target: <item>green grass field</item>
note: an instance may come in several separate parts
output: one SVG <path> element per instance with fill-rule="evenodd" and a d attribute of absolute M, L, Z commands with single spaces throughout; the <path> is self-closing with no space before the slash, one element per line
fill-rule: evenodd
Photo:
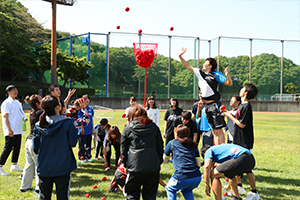
<path fill-rule="evenodd" d="M 256 165 L 254 169 L 254 173 L 256 177 L 256 186 L 262 200 L 293 200 L 300 199 L 300 161 L 299 157 L 300 153 L 300 113 L 265 113 L 255 112 L 254 117 L 255 141 L 253 152 L 256 159 Z M 91 195 L 89 199 L 100 199 L 105 196 L 108 199 L 125 199 L 121 193 L 115 194 L 107 192 L 111 180 L 114 174 L 114 170 L 108 171 L 104 171 L 104 162 L 100 160 L 77 165 L 79 166 L 72 174 L 72 181 L 70 195 L 70 199 L 86 199 L 85 195 L 88 191 Z M 21 180 L 18 172 L 9 172 L 11 166 L 10 155 L 4 167 L 4 169 L 11 174 L 8 176 L 0 176 L 0 200 L 14 199 L 38 199 L 37 195 L 32 192 L 21 193 L 19 189 L 21 184 Z M 114 118 L 109 120 L 109 124 L 118 126 L 122 132 L 126 120 L 120 117 L 124 111 L 118 110 L 114 112 Z M 161 166 L 161 177 L 166 183 L 174 172 L 172 163 L 168 163 Z M 203 180 L 197 189 L 193 190 L 195 199 L 215 199 L 204 194 L 205 186 Z M 29 121 L 27 124 L 27 130 L 22 139 L 22 150 L 19 159 L 19 165 L 22 169 L 25 164 L 25 154 L 24 150 L 25 144 L 25 139 L 29 132 Z M 167 199 L 166 193 L 163 187 L 159 186 L 157 199 Z M 4 137 L 2 133 L 2 121 L 0 121 L 0 150 L 2 151 L 4 144 Z M 246 176 L 243 179 L 243 185 L 248 193 L 249 191 L 249 185 Z M 160 129 L 163 130 L 164 126 L 163 116 L 165 112 L 161 112 L 161 122 Z M 183 199 L 183 196 L 178 192 L 178 199 Z M 96 190 L 91 187 L 96 184 L 98 187 Z M 107 177 L 107 181 L 102 181 L 102 177 Z M 56 199 L 54 192 L 51 199 Z M 97 119 L 94 123 L 98 123 L 101 119 Z M 77 154 L 77 146 L 73 151 Z M 35 181 L 33 181 L 33 188 Z"/>

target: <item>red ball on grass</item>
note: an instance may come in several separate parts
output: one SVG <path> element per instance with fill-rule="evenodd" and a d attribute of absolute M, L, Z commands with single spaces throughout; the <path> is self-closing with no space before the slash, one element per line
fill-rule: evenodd
<path fill-rule="evenodd" d="M 128 7 L 126 7 L 125 10 L 127 12 L 131 9 Z"/>
<path fill-rule="evenodd" d="M 138 31 L 139 34 L 142 34 L 142 30 L 140 28 Z"/>
<path fill-rule="evenodd" d="M 96 189 L 97 187 L 97 185 L 93 185 L 93 189 Z"/>
<path fill-rule="evenodd" d="M 101 200 L 106 200 L 106 198 L 104 197 L 102 197 Z"/>
<path fill-rule="evenodd" d="M 106 181 L 107 179 L 108 178 L 104 177 L 103 176 L 102 181 Z"/>
<path fill-rule="evenodd" d="M 85 197 L 90 197 L 90 195 L 91 194 L 87 193 L 86 192 Z"/>

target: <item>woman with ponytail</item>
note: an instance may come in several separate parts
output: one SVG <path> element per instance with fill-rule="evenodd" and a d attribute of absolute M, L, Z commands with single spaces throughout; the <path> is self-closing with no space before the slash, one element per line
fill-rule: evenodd
<path fill-rule="evenodd" d="M 38 154 L 37 161 L 37 172 L 40 182 L 39 186 L 40 192 L 40 199 L 51 199 L 51 196 L 54 182 L 56 186 L 56 193 L 57 199 L 69 199 L 69 195 L 71 179 L 71 172 L 77 168 L 76 161 L 72 148 L 76 146 L 78 135 L 72 120 L 69 118 L 64 117 L 60 115 L 61 105 L 59 101 L 56 97 L 48 95 L 42 99 L 42 107 L 44 111 L 40 117 L 40 121 L 35 126 L 33 134 L 33 149 L 36 154 Z"/>
<path fill-rule="evenodd" d="M 29 103 L 32 108 L 30 115 L 30 124 L 31 128 L 30 133 L 27 138 L 26 140 L 25 147 L 26 161 L 22 176 L 22 181 L 21 186 L 20 188 L 21 192 L 25 192 L 29 190 L 31 190 L 32 182 L 35 175 L 36 184 L 35 189 L 38 193 L 39 189 L 39 179 L 36 173 L 37 154 L 34 153 L 33 150 L 32 144 L 33 132 L 35 125 L 39 120 L 40 115 L 43 113 L 42 104 L 42 98 L 39 94 L 34 94 L 29 97 L 28 95 L 25 99 L 25 102 Z"/>
<path fill-rule="evenodd" d="M 182 124 L 179 124 L 175 129 L 175 139 L 169 142 L 165 148 L 164 155 L 164 163 L 168 162 L 170 156 L 172 153 L 172 158 L 173 164 L 175 171 L 171 178 L 168 182 L 165 188 L 168 196 L 168 200 L 175 200 L 177 191 L 181 190 L 182 193 L 185 199 L 190 200 L 194 199 L 192 191 L 194 189 L 200 184 L 201 180 L 201 173 L 199 169 L 201 165 L 200 157 L 197 145 L 190 137 L 190 132 L 189 128 Z"/>
<path fill-rule="evenodd" d="M 121 137 L 122 155 L 122 161 L 127 172 L 127 177 L 125 185 L 123 189 L 123 193 L 126 194 L 126 199 L 140 199 L 140 190 L 143 185 L 142 195 L 143 199 L 154 200 L 156 197 L 158 187 L 160 166 L 163 160 L 163 143 L 161 133 L 157 125 L 147 116 L 147 112 L 142 105 L 136 104 L 130 107 L 129 111 L 128 120 L 129 122 L 123 130 Z"/>

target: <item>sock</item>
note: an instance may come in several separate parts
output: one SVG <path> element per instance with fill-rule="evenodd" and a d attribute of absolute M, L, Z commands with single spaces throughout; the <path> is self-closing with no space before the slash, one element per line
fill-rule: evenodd
<path fill-rule="evenodd" d="M 251 191 L 251 192 L 256 193 L 257 193 L 256 189 L 252 190 Z"/>
<path fill-rule="evenodd" d="M 242 184 L 238 184 L 236 185 L 242 187 Z"/>

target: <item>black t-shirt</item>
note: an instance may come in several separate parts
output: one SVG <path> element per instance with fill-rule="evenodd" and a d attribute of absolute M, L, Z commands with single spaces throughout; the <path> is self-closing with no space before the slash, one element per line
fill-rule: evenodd
<path fill-rule="evenodd" d="M 241 103 L 238 108 L 236 114 L 236 118 L 240 123 L 245 124 L 245 127 L 243 129 L 239 127 L 239 126 L 235 124 L 234 126 L 234 130 L 233 143 L 241 146 L 248 149 L 252 149 L 253 147 L 254 142 L 253 123 L 253 118 L 252 107 L 250 103 Z"/>
<path fill-rule="evenodd" d="M 195 116 L 196 115 L 199 101 L 198 101 L 194 103 L 192 108 L 192 112 Z"/>
<path fill-rule="evenodd" d="M 40 121 L 39 120 L 40 115 L 45 111 L 43 109 L 39 109 L 37 110 L 31 110 L 30 117 L 30 123 L 31 129 L 30 133 L 27 138 L 28 139 L 32 139 L 33 135 L 33 132 L 36 122 Z"/>
<path fill-rule="evenodd" d="M 181 114 L 183 110 L 181 108 L 177 108 L 173 110 L 173 109 L 170 108 L 165 114 L 164 119 L 166 122 L 167 120 L 166 136 L 175 135 L 173 134 L 174 128 L 174 124 L 173 124 L 175 120 L 178 116 L 181 117 Z"/>
<path fill-rule="evenodd" d="M 197 133 L 197 127 L 195 122 L 191 119 L 190 119 L 188 123 L 184 125 L 186 126 L 190 129 L 191 135 L 190 133 L 190 137 L 193 141 L 194 133 Z M 183 124 L 181 118 L 182 117 L 178 117 L 174 122 L 174 127 L 176 127 L 180 124 Z"/>

